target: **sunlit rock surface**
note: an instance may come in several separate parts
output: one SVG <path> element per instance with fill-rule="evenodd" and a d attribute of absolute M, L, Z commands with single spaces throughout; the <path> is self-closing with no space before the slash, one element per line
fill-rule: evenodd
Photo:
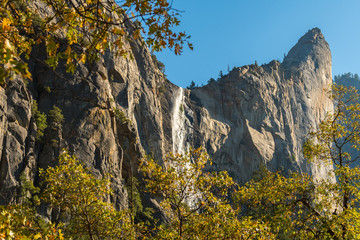
<path fill-rule="evenodd" d="M 251 65 L 234 69 L 219 81 L 204 87 L 194 89 L 189 96 L 194 108 L 196 134 L 194 138 L 194 145 L 200 145 L 205 146 L 214 159 L 216 169 L 229 171 L 232 176 L 243 182 L 249 179 L 260 163 L 264 163 L 270 170 L 295 171 L 300 171 L 313 174 L 317 177 L 325 176 L 327 167 L 319 168 L 305 161 L 301 152 L 304 140 L 310 129 L 315 129 L 317 125 L 325 116 L 326 112 L 332 110 L 332 102 L 327 96 L 326 91 L 332 82 L 331 71 L 331 54 L 328 45 L 319 29 L 315 28 L 306 33 L 290 51 L 282 63 L 274 61 L 262 66 Z"/>
<path fill-rule="evenodd" d="M 38 169 L 57 164 L 57 158 L 64 148 L 77 155 L 80 161 L 91 169 L 96 176 L 100 177 L 110 173 L 112 177 L 112 186 L 114 193 L 111 200 L 116 203 L 118 208 L 127 207 L 127 192 L 125 187 L 131 177 L 137 175 L 138 159 L 145 154 L 151 154 L 161 162 L 161 158 L 170 151 L 184 152 L 189 146 L 204 146 L 214 161 L 213 167 L 217 170 L 228 170 L 237 181 L 242 182 L 249 180 L 261 162 L 272 170 L 311 172 L 315 177 L 323 177 L 327 169 L 320 169 L 304 160 L 301 151 L 301 146 L 308 131 L 316 126 L 325 115 L 326 111 L 331 111 L 332 105 L 324 90 L 331 82 L 331 56 L 329 47 L 319 29 L 313 29 L 301 38 L 282 63 L 275 61 L 263 66 L 245 66 L 234 69 L 219 81 L 209 85 L 191 90 L 179 88 L 168 81 L 154 63 L 149 51 L 138 39 L 128 44 L 135 59 L 124 59 L 107 52 L 95 65 L 81 65 L 74 75 L 69 75 L 61 65 L 54 71 L 43 64 L 44 49 L 34 49 L 30 69 L 34 80 L 26 84 L 20 79 L 13 80 L 0 90 L 0 203 L 8 203 L 16 200 L 20 175 L 23 171 L 36 185 L 39 181 Z M 48 114 L 55 104 L 61 109 L 65 120 L 60 130 L 47 129 L 42 141 L 36 141 L 36 123 L 30 109 L 35 99 L 38 103 L 39 110 Z M 124 113 L 119 118 L 119 112 Z"/>

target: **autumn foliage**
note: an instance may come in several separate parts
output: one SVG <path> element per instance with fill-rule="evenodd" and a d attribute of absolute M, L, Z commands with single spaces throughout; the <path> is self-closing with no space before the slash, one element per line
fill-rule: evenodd
<path fill-rule="evenodd" d="M 355 89 L 334 85 L 329 91 L 329 95 L 335 103 L 334 111 L 327 114 L 316 130 L 310 132 L 308 138 L 304 143 L 303 150 L 306 159 L 321 167 L 327 166 L 333 167 L 323 179 L 314 179 L 306 174 L 294 173 L 289 177 L 285 177 L 278 173 L 274 173 L 264 170 L 257 179 L 251 181 L 239 189 L 236 195 L 239 202 L 249 207 L 248 213 L 256 219 L 268 221 L 273 232 L 281 239 L 360 239 L 360 211 L 359 207 L 360 195 L 360 170 L 358 164 L 360 141 L 360 126 L 359 117 L 360 110 L 359 95 Z"/>
<path fill-rule="evenodd" d="M 162 167 L 150 157 L 143 159 L 140 169 L 147 175 L 146 184 L 147 188 L 150 193 L 161 198 L 160 206 L 162 211 L 166 214 L 168 221 L 162 224 L 155 229 L 155 239 L 273 239 L 273 235 L 270 232 L 270 228 L 261 221 L 253 220 L 249 217 L 239 217 L 236 209 L 232 208 L 229 201 L 230 192 L 235 185 L 231 177 L 225 172 L 210 172 L 206 171 L 206 166 L 211 165 L 211 161 L 203 148 L 192 150 L 183 155 L 179 154 L 169 154 L 163 161 Z"/>
<path fill-rule="evenodd" d="M 174 27 L 180 25 L 179 12 L 171 7 L 171 3 L 166 0 L 143 1 L 127 0 L 122 1 L 72 0 L 39 0 L 35 1 L 21 0 L 5 0 L 0 3 L 0 67 L 0 86 L 4 84 L 7 80 L 17 76 L 30 79 L 31 75 L 28 68 L 28 62 L 31 57 L 31 52 L 34 47 L 40 45 L 45 46 L 47 56 L 45 61 L 51 68 L 56 68 L 60 60 L 63 59 L 69 72 L 74 72 L 78 64 L 95 61 L 107 51 L 111 51 L 120 56 L 131 56 L 131 43 L 137 40 L 147 44 L 154 51 L 159 51 L 167 47 L 173 49 L 176 54 L 180 54 L 185 43 L 192 49 L 192 44 L 188 42 L 189 36 L 183 32 L 175 32 Z M 31 59 L 37 61 L 44 61 L 40 59 Z"/>

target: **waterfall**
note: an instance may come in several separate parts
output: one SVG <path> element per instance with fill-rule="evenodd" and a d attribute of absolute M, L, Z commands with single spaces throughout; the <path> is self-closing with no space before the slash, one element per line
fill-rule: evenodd
<path fill-rule="evenodd" d="M 183 154 L 188 149 L 185 149 L 185 142 L 186 132 L 185 119 L 184 98 L 184 89 L 180 87 L 176 93 L 173 106 L 172 113 L 173 111 L 172 120 L 172 130 L 173 150 L 173 154 L 178 153 Z"/>
<path fill-rule="evenodd" d="M 187 143 L 188 138 L 192 136 L 192 132 L 191 123 L 188 118 L 192 118 L 193 114 L 192 110 L 187 106 L 184 100 L 184 89 L 180 87 L 179 88 L 174 96 L 174 100 L 172 112 L 172 131 L 173 149 L 173 153 L 185 154 L 185 152 L 189 150 L 190 145 L 188 141 Z M 192 193 L 191 189 L 191 184 L 188 185 L 189 196 L 185 198 L 185 202 L 190 208 L 194 208 L 196 205 L 196 203 L 201 197 L 200 193 L 196 194 L 197 193 Z M 182 166 L 178 166 L 177 171 L 187 171 L 191 167 L 188 165 L 184 165 Z"/>

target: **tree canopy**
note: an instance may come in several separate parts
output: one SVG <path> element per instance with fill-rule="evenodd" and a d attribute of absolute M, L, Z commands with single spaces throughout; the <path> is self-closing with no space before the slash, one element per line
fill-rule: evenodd
<path fill-rule="evenodd" d="M 71 156 L 65 151 L 59 158 L 59 165 L 56 167 L 50 167 L 45 171 L 41 171 L 40 174 L 43 178 L 44 182 L 47 186 L 42 195 L 44 202 L 50 203 L 51 208 L 58 211 L 60 215 L 54 221 L 60 221 L 61 219 L 65 222 L 62 227 L 65 237 L 70 238 L 80 239 L 84 237 L 87 239 L 129 239 L 136 238 L 134 226 L 132 224 L 130 215 L 126 210 L 120 211 L 116 211 L 106 198 L 111 192 L 109 178 L 97 179 L 85 168 L 79 163 L 75 156 Z"/>
<path fill-rule="evenodd" d="M 118 1 L 78 0 L 38 0 L 34 1 L 22 0 L 5 0 L 0 3 L 0 66 L 0 86 L 4 84 L 6 80 L 18 75 L 24 78 L 32 78 L 27 64 L 34 46 L 39 45 L 45 45 L 47 55 L 46 62 L 50 67 L 56 67 L 60 59 L 64 59 L 68 72 L 74 72 L 78 64 L 96 60 L 98 56 L 108 50 L 113 51 L 118 55 L 129 56 L 131 52 L 128 42 L 136 40 L 144 41 L 154 51 L 159 51 L 167 47 L 173 49 L 176 54 L 180 54 L 185 43 L 192 49 L 192 44 L 188 41 L 189 37 L 185 32 L 178 32 L 173 29 L 180 24 L 179 13 L 167 0 L 141 1 L 129 0 Z"/>
<path fill-rule="evenodd" d="M 150 157 L 146 158 L 142 160 L 141 171 L 146 174 L 146 185 L 149 192 L 156 196 L 160 196 L 160 206 L 168 219 L 155 230 L 155 239 L 267 239 L 273 239 L 270 229 L 260 220 L 253 220 L 249 217 L 239 217 L 236 209 L 232 208 L 229 201 L 229 195 L 235 185 L 231 177 L 225 172 L 210 172 L 206 171 L 206 166 L 212 164 L 211 160 L 202 148 L 189 150 L 186 154 L 169 154 L 163 161 L 163 166 L 160 165 Z"/>
<path fill-rule="evenodd" d="M 7 239 L 241 239 L 275 239 L 268 226 L 260 220 L 253 220 L 250 216 L 239 217 L 237 210 L 231 206 L 228 197 L 234 182 L 225 172 L 217 173 L 203 171 L 206 165 L 212 163 L 203 149 L 195 149 L 183 155 L 169 155 L 165 160 L 165 165 L 161 166 L 151 158 L 143 159 L 141 170 L 146 176 L 146 187 L 153 196 L 160 196 L 160 205 L 168 220 L 157 225 L 150 226 L 143 223 L 136 223 L 132 220 L 134 212 L 127 209 L 115 210 L 107 198 L 111 191 L 108 178 L 96 179 L 88 169 L 80 164 L 75 156 L 70 156 L 66 150 L 59 156 L 59 166 L 49 168 L 40 172 L 44 187 L 42 193 L 23 177 L 24 196 L 30 200 L 17 205 L 2 206 L 0 214 L 0 237 Z M 52 212 L 52 222 L 45 222 L 38 213 L 40 202 L 47 205 Z"/>
<path fill-rule="evenodd" d="M 328 94 L 335 103 L 334 112 L 329 112 L 319 125 L 316 130 L 310 132 L 308 139 L 304 142 L 303 150 L 305 158 L 320 167 L 326 165 L 334 168 L 323 179 L 314 179 L 306 174 L 294 173 L 291 177 L 287 178 L 278 173 L 272 173 L 266 170 L 262 171 L 259 177 L 249 182 L 236 193 L 238 202 L 247 206 L 249 214 L 255 218 L 269 222 L 273 233 L 280 239 L 359 239 L 360 233 L 360 212 L 359 208 L 360 198 L 360 169 L 358 165 L 360 141 L 360 126 L 359 117 L 360 110 L 359 95 L 354 88 L 349 88 L 339 85 L 334 85 Z M 357 150 L 350 153 L 351 148 Z"/>

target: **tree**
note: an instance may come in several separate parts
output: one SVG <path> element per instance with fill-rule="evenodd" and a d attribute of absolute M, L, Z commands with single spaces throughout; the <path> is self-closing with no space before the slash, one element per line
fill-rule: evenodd
<path fill-rule="evenodd" d="M 49 223 L 45 223 L 37 214 L 33 209 L 28 207 L 24 205 L 14 205 L 10 206 L 0 206 L 0 239 L 14 240 L 21 239 L 57 239 L 61 240 L 64 239 L 62 234 L 53 224 Z"/>
<path fill-rule="evenodd" d="M 236 202 L 244 206 L 245 211 L 241 214 L 249 215 L 254 218 L 268 223 L 272 232 L 276 235 L 277 239 L 327 239 L 335 234 L 328 227 L 327 210 L 331 209 L 332 203 L 331 195 L 329 191 L 324 191 L 326 187 L 316 185 L 311 178 L 311 177 L 305 174 L 294 173 L 288 178 L 283 176 L 280 172 L 276 173 L 272 173 L 266 169 L 262 169 L 257 177 L 249 182 L 244 186 L 239 188 L 235 195 Z"/>
<path fill-rule="evenodd" d="M 128 192 L 129 208 L 132 217 L 133 223 L 143 223 L 147 225 L 151 225 L 154 221 L 152 215 L 155 209 L 147 207 L 144 208 L 142 203 L 141 196 L 139 189 L 139 182 L 136 177 L 131 177 L 128 182 L 126 187 Z"/>
<path fill-rule="evenodd" d="M 207 83 L 210 84 L 212 84 L 216 82 L 217 81 L 213 78 L 210 78 Z"/>
<path fill-rule="evenodd" d="M 174 155 L 170 153 L 163 161 L 163 166 L 158 165 L 151 157 L 142 159 L 140 170 L 147 175 L 146 184 L 149 193 L 162 198 L 160 205 L 168 218 L 168 222 L 161 225 L 156 229 L 154 239 L 246 239 L 259 237 L 257 239 L 271 239 L 271 235 L 268 228 L 260 221 L 254 221 L 249 218 L 238 219 L 236 212 L 230 205 L 228 201 L 229 192 L 234 183 L 232 179 L 224 172 L 217 173 L 204 171 L 207 164 L 212 164 L 207 154 L 201 149 L 191 150 L 184 155 L 178 154 Z"/>
<path fill-rule="evenodd" d="M 304 154 L 307 159 L 314 161 L 318 161 L 332 165 L 334 169 L 333 173 L 338 182 L 329 185 L 333 187 L 333 202 L 336 213 L 332 218 L 338 220 L 337 224 L 339 226 L 337 235 L 341 238 L 346 239 L 350 239 L 360 234 L 360 225 L 353 222 L 360 220 L 360 215 L 358 207 L 359 201 L 359 191 L 360 169 L 358 166 L 352 167 L 352 165 L 359 160 L 360 156 L 359 152 L 360 146 L 360 120 L 359 122 L 360 112 L 359 95 L 355 88 L 349 88 L 339 85 L 333 85 L 330 95 L 335 104 L 333 113 L 328 113 L 326 117 L 319 125 L 319 130 L 311 132 L 309 138 L 304 145 Z M 357 150 L 349 154 L 352 149 Z"/>
<path fill-rule="evenodd" d="M 223 74 L 222 70 L 221 69 L 218 76 L 218 80 L 222 79 L 224 75 Z"/>
<path fill-rule="evenodd" d="M 49 111 L 48 118 L 48 125 L 52 128 L 50 129 L 56 130 L 60 129 L 62 126 L 63 121 L 64 123 L 64 117 L 61 110 L 56 106 L 54 105 L 52 109 Z"/>
<path fill-rule="evenodd" d="M 360 122 L 358 121 L 360 112 L 359 95 L 355 89 L 334 85 L 328 94 L 335 103 L 334 112 L 328 113 L 315 131 L 311 131 L 303 147 L 304 156 L 309 160 L 322 166 L 326 165 L 334 167 L 325 178 L 315 180 L 305 174 L 294 173 L 291 177 L 287 178 L 278 173 L 263 172 L 259 178 L 251 181 L 239 190 L 237 194 L 238 202 L 247 205 L 252 216 L 263 221 L 268 221 L 273 231 L 279 238 L 288 239 L 357 239 L 360 234 L 360 213 L 359 209 L 360 191 L 360 170 L 358 166 L 351 166 L 358 160 L 360 155 L 357 151 L 350 155 L 349 150 L 354 149 L 358 150 L 360 146 Z"/>
<path fill-rule="evenodd" d="M 47 56 L 46 63 L 55 69 L 60 59 L 64 59 L 68 72 L 74 72 L 78 64 L 96 60 L 100 55 L 109 50 L 114 51 L 117 55 L 126 56 L 131 52 L 127 43 L 141 38 L 143 32 L 147 44 L 155 51 L 159 51 L 166 47 L 173 49 L 176 54 L 180 54 L 185 43 L 192 49 L 192 45 L 188 41 L 189 37 L 183 32 L 175 32 L 172 28 L 179 25 L 179 12 L 173 8 L 167 0 L 143 1 L 126 0 L 120 1 L 75 0 L 39 0 L 35 1 L 19 0 L 5 0 L 0 3 L 0 66 L 0 86 L 4 85 L 6 81 L 18 75 L 24 78 L 31 78 L 27 63 L 31 56 L 31 52 L 34 46 L 43 45 L 46 49 Z"/>
<path fill-rule="evenodd" d="M 41 140 L 44 135 L 44 132 L 47 127 L 48 127 L 47 122 L 47 117 L 45 113 L 41 113 L 38 109 L 38 105 L 36 100 L 33 100 L 31 111 L 33 116 L 34 117 L 37 128 L 37 132 L 36 137 L 37 140 Z"/>
<path fill-rule="evenodd" d="M 40 201 L 39 197 L 40 189 L 34 186 L 31 181 L 27 180 L 25 172 L 23 172 L 20 177 L 20 181 L 21 185 L 19 199 L 22 204 L 15 204 L 4 206 L 0 206 L 0 239 L 60 239 L 58 240 L 64 239 L 63 235 L 60 230 L 56 228 L 54 224 L 50 222 L 45 222 L 43 218 L 38 213 L 38 209 L 40 205 Z"/>
<path fill-rule="evenodd" d="M 152 51 L 151 55 L 153 62 L 162 73 L 165 74 L 165 66 L 163 62 L 159 61 L 154 53 Z"/>
<path fill-rule="evenodd" d="M 191 81 L 190 85 L 186 88 L 189 89 L 191 90 L 195 88 L 195 82 L 193 81 Z"/>
<path fill-rule="evenodd" d="M 34 186 L 31 182 L 27 180 L 25 173 L 21 174 L 21 204 L 4 206 L 0 206 L 0 238 L 3 239 L 120 239 L 135 239 L 139 236 L 140 230 L 144 230 L 145 227 L 141 224 L 134 224 L 129 211 L 125 210 L 116 211 L 106 198 L 111 194 L 110 183 L 109 178 L 97 179 L 91 174 L 88 169 L 83 167 L 77 160 L 75 156 L 70 156 L 66 150 L 59 156 L 59 165 L 55 167 L 50 167 L 46 170 L 40 170 L 40 175 L 43 180 L 44 190 L 40 194 L 40 189 Z M 39 208 L 45 204 L 52 210 L 52 217 L 55 223 L 45 221 L 42 216 L 38 214 Z"/>
<path fill-rule="evenodd" d="M 338 84 L 342 85 L 347 86 L 351 85 L 356 87 L 360 84 L 355 84 L 359 82 L 359 75 L 348 72 L 340 75 L 335 75 L 334 78 L 336 84 Z"/>
<path fill-rule="evenodd" d="M 65 237 L 77 239 L 110 239 L 129 239 L 136 238 L 135 229 L 130 216 L 126 210 L 120 211 L 116 211 L 106 198 L 111 192 L 109 178 L 97 179 L 91 173 L 78 162 L 75 156 L 71 156 L 64 149 L 64 153 L 59 156 L 59 165 L 55 167 L 50 167 L 46 170 L 41 170 L 40 175 L 46 184 L 42 199 L 50 204 L 51 209 L 61 212 L 57 222 L 63 221 L 64 223 L 60 225 L 63 230 Z"/>

